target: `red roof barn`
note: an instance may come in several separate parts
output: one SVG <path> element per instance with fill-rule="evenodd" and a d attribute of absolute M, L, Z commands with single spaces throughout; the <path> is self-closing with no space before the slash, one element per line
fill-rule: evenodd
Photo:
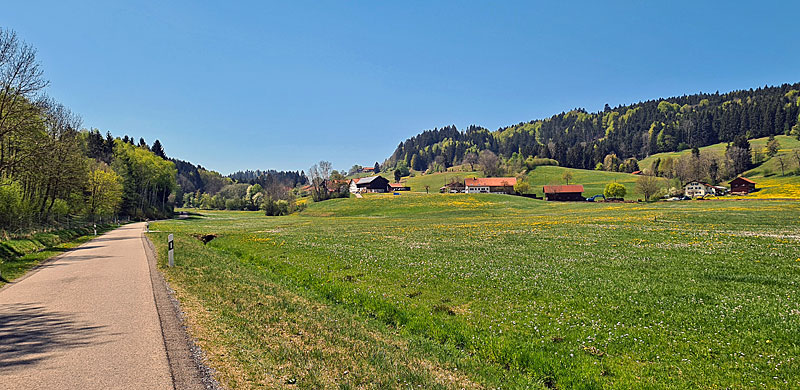
<path fill-rule="evenodd" d="M 582 194 L 584 190 L 583 185 L 547 185 L 542 187 L 546 200 L 551 201 L 586 201 Z"/>

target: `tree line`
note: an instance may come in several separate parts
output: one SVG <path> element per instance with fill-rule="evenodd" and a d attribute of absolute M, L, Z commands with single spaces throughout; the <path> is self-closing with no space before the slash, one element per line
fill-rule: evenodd
<path fill-rule="evenodd" d="M 785 134 L 800 137 L 800 83 L 712 94 L 704 93 L 648 101 L 612 108 L 607 105 L 602 111 L 590 113 L 583 109 L 576 109 L 558 114 L 546 119 L 521 123 L 491 131 L 479 126 L 470 126 L 463 131 L 451 126 L 425 131 L 400 143 L 385 163 L 384 167 L 395 167 L 401 163 L 414 170 L 441 170 L 459 164 L 475 164 L 484 150 L 491 151 L 506 163 L 510 160 L 517 165 L 531 157 L 557 160 L 560 165 L 573 168 L 624 171 L 639 170 L 635 163 L 652 154 L 697 148 L 721 142 L 733 144 L 737 137 L 747 139 Z"/>
<path fill-rule="evenodd" d="M 124 139 L 114 138 L 109 132 L 102 136 L 99 131 L 82 129 L 81 117 L 45 94 L 49 82 L 45 79 L 34 48 L 20 39 L 14 31 L 0 29 L 0 235 L 74 223 L 85 223 L 115 216 L 126 216 L 134 218 L 157 218 L 171 215 L 176 185 L 174 165 L 157 154 L 164 151 L 157 140 L 151 149 L 142 139 L 137 146 L 127 135 Z"/>

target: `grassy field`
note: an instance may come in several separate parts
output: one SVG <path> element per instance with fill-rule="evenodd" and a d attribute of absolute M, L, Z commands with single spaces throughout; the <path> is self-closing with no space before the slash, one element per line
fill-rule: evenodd
<path fill-rule="evenodd" d="M 625 173 L 576 169 L 554 166 L 541 166 L 528 173 L 528 180 L 535 194 L 543 196 L 542 186 L 550 184 L 566 184 L 562 179 L 564 172 L 569 171 L 573 175 L 573 179 L 569 184 L 580 184 L 584 186 L 584 197 L 588 197 L 599 194 L 603 194 L 604 189 L 607 184 L 614 182 L 621 184 L 626 187 L 626 194 L 625 199 L 632 200 L 643 198 L 640 194 L 636 193 L 635 184 L 639 176 Z M 666 179 L 663 184 L 666 185 Z"/>
<path fill-rule="evenodd" d="M 800 304 L 797 293 L 800 274 L 800 203 L 775 201 L 701 201 L 647 204 L 552 203 L 502 195 L 405 195 L 370 195 L 362 199 L 337 199 L 315 204 L 299 215 L 272 218 L 246 212 L 209 212 L 195 218 L 154 223 L 151 236 L 160 252 L 160 266 L 185 307 L 192 330 L 225 384 L 232 388 L 286 387 L 309 388 L 641 388 L 664 389 L 709 388 L 797 388 L 800 384 Z M 163 269 L 166 233 L 176 233 L 176 268 Z M 205 246 L 192 235 L 211 233 L 219 235 Z"/>

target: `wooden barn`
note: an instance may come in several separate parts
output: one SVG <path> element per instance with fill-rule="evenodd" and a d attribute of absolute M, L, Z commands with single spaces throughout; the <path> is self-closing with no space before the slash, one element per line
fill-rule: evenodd
<path fill-rule="evenodd" d="M 728 183 L 731 185 L 730 193 L 735 194 L 745 194 L 756 191 L 756 183 L 751 180 L 744 177 L 738 177 Z"/>
<path fill-rule="evenodd" d="M 586 201 L 582 194 L 584 190 L 583 185 L 547 185 L 542 188 L 547 201 Z"/>
<path fill-rule="evenodd" d="M 371 176 L 371 177 L 352 179 L 349 186 L 351 193 L 383 193 L 388 191 L 390 187 L 387 179 L 381 176 Z"/>

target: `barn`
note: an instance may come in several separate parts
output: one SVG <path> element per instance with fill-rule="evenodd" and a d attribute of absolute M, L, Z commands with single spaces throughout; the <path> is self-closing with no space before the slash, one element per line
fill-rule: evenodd
<path fill-rule="evenodd" d="M 546 200 L 551 201 L 586 201 L 582 194 L 584 190 L 583 185 L 547 185 L 542 187 Z"/>
<path fill-rule="evenodd" d="M 388 191 L 389 187 L 389 181 L 385 178 L 381 176 L 371 176 L 371 177 L 352 179 L 349 186 L 351 193 L 383 193 Z"/>
<path fill-rule="evenodd" d="M 728 183 L 732 186 L 730 192 L 734 194 L 745 194 L 756 191 L 756 183 L 751 180 L 744 177 L 738 177 Z"/>

